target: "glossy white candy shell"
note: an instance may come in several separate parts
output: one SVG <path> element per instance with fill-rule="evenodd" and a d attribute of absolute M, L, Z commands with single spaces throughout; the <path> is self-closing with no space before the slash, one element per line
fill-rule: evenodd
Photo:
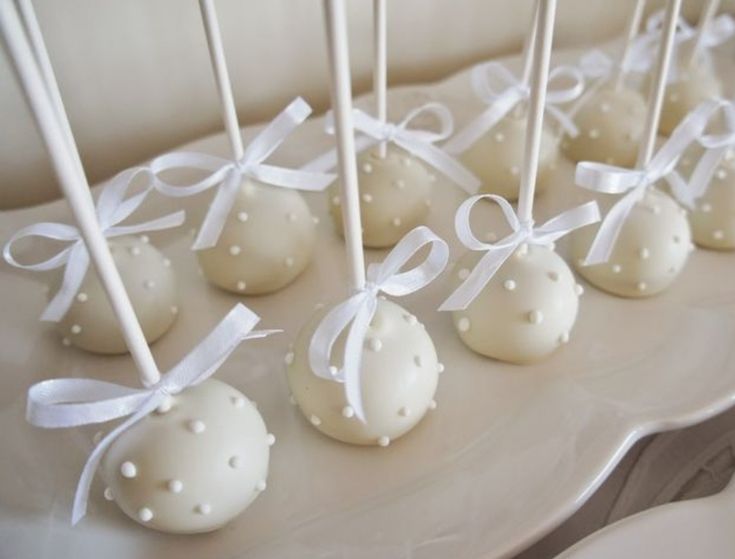
<path fill-rule="evenodd" d="M 508 115 L 499 122 L 460 156 L 463 163 L 482 180 L 481 191 L 500 195 L 512 201 L 518 198 L 520 175 L 523 159 L 527 120 L 525 116 Z M 546 126 L 542 134 L 536 192 L 540 193 L 548 186 L 549 180 L 560 156 L 556 138 Z"/>
<path fill-rule="evenodd" d="M 268 471 L 270 440 L 264 423 L 253 403 L 231 386 L 217 380 L 210 379 L 175 396 L 161 408 L 132 427 L 115 440 L 103 458 L 102 475 L 108 485 L 107 498 L 111 497 L 130 518 L 148 527 L 167 532 L 182 533 L 207 532 L 221 527 L 245 510 L 265 487 Z"/>
<path fill-rule="evenodd" d="M 308 421 L 321 432 L 340 441 L 356 444 L 385 446 L 412 429 L 435 404 L 433 400 L 436 391 L 440 366 L 434 345 L 424 326 L 408 311 L 391 301 L 379 300 L 377 310 L 367 333 L 362 360 L 362 386 L 363 402 L 367 423 L 362 423 L 348 407 L 343 384 L 320 378 L 313 373 L 308 363 L 308 345 L 316 327 L 326 311 L 320 309 L 301 331 L 293 349 L 286 356 L 288 381 L 293 397 Z M 335 345 L 334 355 L 343 356 L 344 334 Z"/>
<path fill-rule="evenodd" d="M 677 80 L 667 86 L 664 98 L 659 129 L 660 134 L 669 135 L 689 112 L 705 100 L 722 95 L 722 85 L 716 75 L 708 64 L 696 64 L 690 67 L 679 69 Z"/>
<path fill-rule="evenodd" d="M 220 288 L 236 293 L 251 295 L 270 293 L 281 289 L 297 278 L 310 262 L 315 244 L 315 223 L 308 206 L 298 191 L 264 184 L 250 179 L 244 179 L 216 246 L 196 252 L 201 268 L 209 281 Z"/>
<path fill-rule="evenodd" d="M 572 254 L 576 270 L 588 281 L 602 290 L 625 297 L 648 297 L 662 292 L 672 284 L 682 270 L 692 249 L 691 233 L 685 210 L 668 195 L 651 187 L 641 201 L 635 204 L 623 226 L 608 262 L 584 267 L 583 262 L 598 228 L 597 224 L 572 233 Z"/>
<path fill-rule="evenodd" d="M 454 325 L 462 341 L 474 351 L 483 355 L 511 363 L 527 363 L 541 359 L 568 342 L 577 316 L 579 296 L 582 292 L 569 268 L 561 257 L 548 247 L 523 245 L 501 267 L 480 293 L 465 310 L 453 312 Z M 478 253 L 468 252 L 458 262 L 452 271 L 453 288 L 459 285 L 478 261 Z"/>
<path fill-rule="evenodd" d="M 575 122 L 579 129 L 579 135 L 574 138 L 566 136 L 562 143 L 565 154 L 575 161 L 596 161 L 624 167 L 633 167 L 636 161 L 639 142 L 642 135 L 646 112 L 646 104 L 640 93 L 627 87 L 622 87 L 618 90 L 606 85 L 590 97 L 584 104 L 575 117 Z"/>
<path fill-rule="evenodd" d="M 363 230 L 363 243 L 365 247 L 380 248 L 393 246 L 408 232 L 418 226 L 425 223 L 431 207 L 432 184 L 436 181 L 435 172 L 424 163 L 396 146 L 388 145 L 386 158 L 380 158 L 375 149 L 369 149 L 358 155 L 358 181 L 359 185 L 361 218 Z M 334 182 L 328 190 L 330 212 L 337 230 L 342 234 L 342 216 L 338 182 Z"/>
<path fill-rule="evenodd" d="M 735 250 L 735 163 L 732 152 L 728 152 L 726 160 L 722 162 L 716 171 L 705 194 L 697 200 L 695 209 L 689 212 L 689 216 L 693 237 L 696 244 L 702 247 L 719 250 Z"/>
<path fill-rule="evenodd" d="M 179 307 L 176 278 L 170 261 L 153 246 L 139 237 L 118 237 L 109 241 L 110 249 L 147 341 L 151 344 L 169 330 L 179 311 Z M 72 345 L 95 353 L 110 354 L 127 353 L 127 348 L 111 306 L 94 268 L 91 264 L 72 305 L 57 326 L 64 345 Z M 53 296 L 59 286 L 58 282 L 49 289 L 49 295 Z"/>

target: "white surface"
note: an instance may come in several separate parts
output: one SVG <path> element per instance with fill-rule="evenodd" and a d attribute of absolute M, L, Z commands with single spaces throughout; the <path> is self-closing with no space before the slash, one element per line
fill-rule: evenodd
<path fill-rule="evenodd" d="M 632 516 L 603 529 L 588 537 L 560 555 L 556 559 L 618 559 L 622 557 L 645 557 L 651 559 L 689 559 L 696 557 L 711 559 L 729 559 L 735 556 L 735 482 L 731 481 L 727 488 L 719 494 L 707 498 L 667 504 Z"/>
<path fill-rule="evenodd" d="M 94 430 L 49 432 L 31 427 L 23 422 L 24 392 L 30 384 L 43 378 L 86 375 L 135 384 L 135 375 L 130 358 L 103 358 L 62 347 L 57 336 L 35 320 L 45 303 L 40 278 L 0 267 L 0 301 L 3 371 L 0 395 L 0 526 L 1 556 L 16 559 L 73 556 L 82 559 L 97 557 L 103 548 L 107 558 L 301 558 L 305 557 L 470 558 L 507 556 L 534 541 L 569 516 L 591 495 L 634 441 L 649 432 L 690 424 L 726 409 L 735 401 L 733 338 L 735 331 L 734 261 L 731 254 L 696 251 L 676 284 L 660 297 L 637 301 L 617 299 L 587 286 L 572 342 L 540 365 L 521 367 L 493 362 L 470 353 L 455 334 L 450 316 L 433 311 L 450 291 L 447 276 L 400 303 L 424 322 L 446 367 L 437 391 L 438 408 L 409 434 L 384 449 L 347 446 L 317 433 L 290 404 L 282 357 L 317 302 L 343 298 L 346 275 L 342 243 L 326 216 L 327 201 L 323 195 L 308 195 L 308 201 L 321 220 L 316 259 L 294 285 L 274 295 L 244 299 L 263 319 L 262 328 L 284 327 L 285 334 L 244 344 L 216 375 L 256 401 L 269 429 L 279 441 L 272 450 L 268 490 L 230 526 L 209 536 L 165 536 L 136 526 L 102 497 L 103 483 L 95 483 L 88 516 L 75 530 L 68 526 L 72 494 Z M 162 368 L 175 361 L 231 307 L 236 297 L 210 287 L 196 271 L 196 257 L 187 250 L 192 238 L 167 233 L 150 237 L 172 260 L 182 291 L 181 315 L 170 332 L 153 347 Z M 390 91 L 389 112 L 397 115 L 430 99 L 448 103 L 462 124 L 482 106 L 471 96 L 467 72 L 436 86 Z M 452 216 L 464 194 L 439 178 L 429 226 L 450 242 L 453 259 L 462 254 L 452 231 Z M 324 151 L 330 143 L 318 121 L 309 123 L 286 142 L 278 160 L 296 165 Z M 540 221 L 586 194 L 572 186 L 572 166 L 564 161 L 555 172 L 558 195 L 542 194 L 534 211 Z M 1 214 L 0 237 L 35 220 L 69 217 L 63 202 Z M 223 134 L 187 146 L 213 154 L 229 153 Z M 152 203 L 145 212 L 155 216 L 171 200 Z M 204 198 L 185 200 L 189 208 L 197 202 L 204 211 Z M 369 260 L 378 260 L 384 252 L 368 251 Z"/>

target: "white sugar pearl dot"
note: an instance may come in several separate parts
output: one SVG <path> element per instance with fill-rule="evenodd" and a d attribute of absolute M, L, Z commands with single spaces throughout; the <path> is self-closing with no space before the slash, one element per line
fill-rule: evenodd
<path fill-rule="evenodd" d="M 320 222 L 320 218 L 316 216 L 314 216 L 313 215 L 312 220 L 315 225 L 318 225 Z"/>
<path fill-rule="evenodd" d="M 131 247 L 130 247 L 129 251 L 131 255 L 136 256 L 140 255 L 141 253 L 141 251 L 139 247 L 135 246 Z"/>
<path fill-rule="evenodd" d="M 378 438 L 377 442 L 379 446 L 384 447 L 385 447 L 389 446 L 390 442 L 391 442 L 389 437 L 387 436 L 382 436 Z"/>
<path fill-rule="evenodd" d="M 140 521 L 145 522 L 149 522 L 153 517 L 153 513 L 150 508 L 145 507 L 138 509 L 138 517 Z"/>
<path fill-rule="evenodd" d="M 155 286 L 155 281 L 151 280 L 145 280 L 143 284 L 145 289 L 153 289 Z"/>
<path fill-rule="evenodd" d="M 560 335 L 559 340 L 560 344 L 565 344 L 569 342 L 570 336 L 568 332 L 564 332 Z"/>
<path fill-rule="evenodd" d="M 463 268 L 458 271 L 458 276 L 460 280 L 465 280 L 469 275 L 470 274 L 470 270 L 466 268 Z"/>
<path fill-rule="evenodd" d="M 241 252 L 241 247 L 237 245 L 233 245 L 229 247 L 229 254 L 233 256 L 238 256 Z"/>
<path fill-rule="evenodd" d="M 368 193 L 364 193 L 362 196 L 362 200 L 366 203 L 370 203 L 374 200 L 373 199 L 372 195 Z"/>
<path fill-rule="evenodd" d="M 293 267 L 294 263 L 294 258 L 292 257 L 287 257 L 284 262 L 285 266 L 291 268 L 289 267 Z"/>
<path fill-rule="evenodd" d="M 65 337 L 63 337 L 62 340 L 62 345 L 67 347 L 71 345 L 71 341 L 69 338 Z"/>
<path fill-rule="evenodd" d="M 503 142 L 505 139 L 505 137 L 503 133 L 501 132 L 497 132 L 494 136 L 496 142 Z"/>
<path fill-rule="evenodd" d="M 399 409 L 398 414 L 403 417 L 408 417 L 410 414 L 410 409 L 404 406 Z"/>
<path fill-rule="evenodd" d="M 650 253 L 649 249 L 645 248 L 641 248 L 639 252 L 639 257 L 642 259 L 646 259 L 650 258 Z"/>
<path fill-rule="evenodd" d="M 437 366 L 437 371 L 440 375 L 441 374 L 445 371 L 445 367 L 443 363 L 438 363 Z"/>
<path fill-rule="evenodd" d="M 642 281 L 641 281 L 637 283 L 636 287 L 638 291 L 642 292 L 646 290 L 647 289 L 647 285 L 646 282 Z"/>
<path fill-rule="evenodd" d="M 393 181 L 394 188 L 395 187 L 399 189 L 404 189 L 406 185 L 405 181 L 400 179 Z"/>
<path fill-rule="evenodd" d="M 373 169 L 372 165 L 369 163 L 364 163 L 362 167 L 362 169 L 365 174 L 369 174 L 372 173 Z"/>
<path fill-rule="evenodd" d="M 183 489 L 183 482 L 177 479 L 173 479 L 168 482 L 167 486 L 169 491 L 176 494 L 180 493 Z"/>
<path fill-rule="evenodd" d="M 170 259 L 166 258 L 165 257 L 162 261 L 163 265 L 168 268 L 171 267 L 172 262 L 171 261 Z"/>
<path fill-rule="evenodd" d="M 197 505 L 196 510 L 197 513 L 203 515 L 207 515 L 211 513 L 211 505 L 204 503 L 205 504 L 201 504 Z"/>
<path fill-rule="evenodd" d="M 244 211 L 241 211 L 237 213 L 237 218 L 239 222 L 244 223 L 244 222 L 248 221 L 249 217 L 248 213 Z"/>
<path fill-rule="evenodd" d="M 263 480 L 259 480 L 256 485 L 256 489 L 260 492 L 261 492 L 265 490 L 267 486 L 265 481 Z"/>
<path fill-rule="evenodd" d="M 145 244 L 147 244 L 151 241 L 150 240 L 149 236 L 144 234 L 139 237 L 141 242 Z"/>
<path fill-rule="evenodd" d="M 533 310 L 528 313 L 528 314 L 527 318 L 530 323 L 535 324 L 540 324 L 543 320 L 544 317 L 542 312 L 539 310 Z"/>
<path fill-rule="evenodd" d="M 724 180 L 727 176 L 727 172 L 723 169 L 719 169 L 716 173 L 716 177 L 720 180 Z"/>
<path fill-rule="evenodd" d="M 236 286 L 237 290 L 242 292 L 246 290 L 247 285 L 245 281 L 239 280 L 241 281 L 237 281 Z"/>
<path fill-rule="evenodd" d="M 167 396 L 159 405 L 156 409 L 156 413 L 163 414 L 168 413 L 172 409 L 173 403 L 173 399 L 171 396 Z"/>
<path fill-rule="evenodd" d="M 382 348 L 382 342 L 380 339 L 376 338 L 370 338 L 368 342 L 368 346 L 371 350 L 375 352 L 379 352 Z"/>
<path fill-rule="evenodd" d="M 724 231 L 720 230 L 717 230 L 713 231 L 712 235 L 715 240 L 720 240 L 724 239 Z"/>
<path fill-rule="evenodd" d="M 188 424 L 188 430 L 195 434 L 200 434 L 206 430 L 206 426 L 204 422 L 200 420 L 191 420 Z"/>
<path fill-rule="evenodd" d="M 605 113 L 609 112 L 611 110 L 611 106 L 609 103 L 603 102 L 600 106 L 601 111 Z"/>
<path fill-rule="evenodd" d="M 179 311 L 178 306 L 174 305 L 173 304 L 170 309 L 171 314 L 175 315 L 178 314 Z"/>
<path fill-rule="evenodd" d="M 233 469 L 235 469 L 239 468 L 242 464 L 241 458 L 240 457 L 235 455 L 235 456 L 230 457 L 228 461 L 228 465 Z"/>
<path fill-rule="evenodd" d="M 114 495 L 110 487 L 106 487 L 103 493 L 105 499 L 109 501 L 113 501 L 114 499 Z"/>
<path fill-rule="evenodd" d="M 519 175 L 520 171 L 520 168 L 517 166 L 512 166 L 510 169 L 511 174 L 514 176 L 515 176 Z"/>
<path fill-rule="evenodd" d="M 465 332 L 469 331 L 471 326 L 469 318 L 465 317 L 462 318 L 458 320 L 458 328 L 461 332 Z"/>
<path fill-rule="evenodd" d="M 707 203 L 703 203 L 701 206 L 701 211 L 705 213 L 708 213 L 712 211 L 712 207 L 711 204 Z"/>
<path fill-rule="evenodd" d="M 393 226 L 397 226 L 396 227 L 400 226 L 402 222 L 400 218 L 399 217 L 395 217 L 392 221 Z"/>
<path fill-rule="evenodd" d="M 287 220 L 290 222 L 295 222 L 297 218 L 296 214 L 293 212 L 288 212 L 286 215 Z"/>
<path fill-rule="evenodd" d="M 503 286 L 505 290 L 510 291 L 511 291 L 515 290 L 517 286 L 515 281 L 511 279 L 510 279 L 503 281 Z"/>
<path fill-rule="evenodd" d="M 317 416 L 313 414 L 310 417 L 310 422 L 315 426 L 319 426 L 321 423 L 321 419 Z"/>
<path fill-rule="evenodd" d="M 330 366 L 329 369 L 330 375 L 336 378 L 339 373 L 339 369 L 335 366 Z"/>
<path fill-rule="evenodd" d="M 121 464 L 120 468 L 120 472 L 123 477 L 129 479 L 134 479 L 137 475 L 137 468 L 135 464 L 129 461 L 126 461 Z"/>
<path fill-rule="evenodd" d="M 266 442 L 268 446 L 272 446 L 274 445 L 276 441 L 276 437 L 272 433 L 268 433 L 266 437 Z"/>
<path fill-rule="evenodd" d="M 403 157 L 401 158 L 401 162 L 405 167 L 411 166 L 412 162 L 409 157 Z"/>
<path fill-rule="evenodd" d="M 339 196 L 333 196 L 331 200 L 332 204 L 336 206 L 340 205 L 340 200 Z"/>
<path fill-rule="evenodd" d="M 559 276 L 558 272 L 554 271 L 550 271 L 548 274 L 548 276 L 551 280 L 556 282 L 557 281 L 559 280 Z"/>
<path fill-rule="evenodd" d="M 515 253 L 515 256 L 520 257 L 518 258 L 524 257 L 528 254 L 529 250 L 529 247 L 527 243 L 522 243 L 518 248 Z"/>
<path fill-rule="evenodd" d="M 77 335 L 81 333 L 82 332 L 82 328 L 79 324 L 75 324 L 71 326 L 71 330 L 70 330 L 72 334 Z"/>
<path fill-rule="evenodd" d="M 85 292 L 81 292 L 77 294 L 76 298 L 79 302 L 83 303 L 87 301 L 88 301 L 88 296 Z"/>
<path fill-rule="evenodd" d="M 580 284 L 575 284 L 574 289 L 576 295 L 579 296 L 583 295 L 584 291 L 584 289 L 582 285 Z"/>
<path fill-rule="evenodd" d="M 285 356 L 284 357 L 284 361 L 286 365 L 290 365 L 294 362 L 294 358 L 295 358 L 294 352 L 287 352 Z"/>
<path fill-rule="evenodd" d="M 596 139 L 600 137 L 600 133 L 598 129 L 594 128 L 590 130 L 589 130 L 588 134 L 589 138 L 594 139 Z"/>
<path fill-rule="evenodd" d="M 611 268 L 612 272 L 616 274 L 619 274 L 622 270 L 622 269 L 621 265 L 617 264 L 613 264 Z"/>
<path fill-rule="evenodd" d="M 349 405 L 342 408 L 341 412 L 342 416 L 349 419 L 350 418 L 354 417 L 355 412 L 353 408 Z"/>
<path fill-rule="evenodd" d="M 433 399 L 429 402 L 428 407 L 431 410 L 436 410 L 437 406 L 437 404 L 436 400 L 433 400 Z"/>

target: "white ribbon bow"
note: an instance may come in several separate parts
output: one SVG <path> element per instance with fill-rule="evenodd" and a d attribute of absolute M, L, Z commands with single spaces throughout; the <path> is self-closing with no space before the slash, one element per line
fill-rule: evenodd
<path fill-rule="evenodd" d="M 539 227 L 534 227 L 534 222 L 522 222 L 509 202 L 500 196 L 489 194 L 472 196 L 462 203 L 455 214 L 455 229 L 460 242 L 469 250 L 486 252 L 463 282 L 439 307 L 439 311 L 451 311 L 464 310 L 476 298 L 502 265 L 521 244 L 542 245 L 549 245 L 574 230 L 599 221 L 600 217 L 599 210 L 596 202 L 589 202 L 564 212 L 549 220 Z M 492 243 L 483 242 L 476 238 L 472 232 L 470 222 L 470 214 L 474 205 L 482 199 L 491 200 L 499 205 L 512 233 L 499 241 Z"/>
<path fill-rule="evenodd" d="M 443 146 L 446 151 L 453 154 L 462 153 L 469 148 L 519 104 L 529 98 L 530 90 L 527 84 L 520 81 L 503 65 L 497 62 L 490 62 L 473 67 L 471 75 L 474 93 L 489 106 Z M 584 77 L 578 68 L 570 66 L 560 66 L 550 71 L 549 83 L 559 79 L 568 79 L 572 81 L 572 85 L 561 87 L 550 86 L 547 92 L 545 109 L 551 117 L 555 119 L 566 133 L 573 138 L 578 134 L 578 129 L 571 118 L 556 105 L 572 101 L 584 91 Z M 502 86 L 499 90 L 492 85 L 496 82 Z"/>
<path fill-rule="evenodd" d="M 45 380 L 32 386 L 28 393 L 26 418 L 31 424 L 45 428 L 66 428 L 101 423 L 128 416 L 126 420 L 108 433 L 97 445 L 88 457 L 77 486 L 73 505 L 72 524 L 78 523 L 85 516 L 90 486 L 96 470 L 105 452 L 119 436 L 153 411 L 169 397 L 202 382 L 214 374 L 241 342 L 248 339 L 263 338 L 278 330 L 251 331 L 259 320 L 258 316 L 241 304 L 237 304 L 217 326 L 186 356 L 163 376 L 157 384 L 148 388 L 133 388 L 92 379 L 70 378 Z"/>
<path fill-rule="evenodd" d="M 188 197 L 218 186 L 217 192 L 202 223 L 192 248 L 198 250 L 213 247 L 217 242 L 236 197 L 242 177 L 248 177 L 274 186 L 309 191 L 321 191 L 334 180 L 336 175 L 284 168 L 263 163 L 311 113 L 311 107 L 301 98 L 296 98 L 260 132 L 254 138 L 247 147 L 241 160 L 235 161 L 205 154 L 188 152 L 176 152 L 162 155 L 151 161 L 149 165 L 151 171 L 155 176 L 154 188 L 165 195 L 173 197 Z M 183 168 L 194 169 L 211 172 L 205 179 L 190 185 L 178 186 L 169 184 L 160 179 L 160 174 L 166 171 Z"/>
<path fill-rule="evenodd" d="M 3 257 L 10 265 L 23 269 L 35 271 L 48 271 L 66 266 L 62 282 L 58 291 L 51 300 L 40 317 L 43 321 L 59 321 L 67 312 L 79 290 L 89 266 L 89 255 L 80 231 L 72 225 L 57 223 L 38 223 L 23 228 L 14 234 L 4 246 Z M 137 176 L 142 173 L 152 180 L 148 169 L 141 167 L 135 167 L 122 172 L 113 178 L 102 190 L 96 205 L 96 212 L 100 227 L 105 237 L 110 238 L 165 229 L 181 225 L 185 218 L 185 211 L 179 211 L 146 222 L 129 225 L 118 225 L 139 208 L 151 190 L 150 184 L 141 192 L 127 199 L 123 198 L 128 189 Z M 17 261 L 12 252 L 13 244 L 22 238 L 37 237 L 71 243 L 53 256 L 41 262 L 30 264 L 24 264 Z"/>
<path fill-rule="evenodd" d="M 361 363 L 363 347 L 368 327 L 376 311 L 380 291 L 396 297 L 412 293 L 426 286 L 440 274 L 447 264 L 449 251 L 446 243 L 425 226 L 420 226 L 407 234 L 391 251 L 383 262 L 370 264 L 367 271 L 367 282 L 365 287 L 329 311 L 316 329 L 309 346 L 309 364 L 314 373 L 321 378 L 344 383 L 347 402 L 353 409 L 357 418 L 366 423 L 361 391 Z M 333 347 L 339 336 L 348 329 L 341 370 L 330 364 Z M 400 271 L 414 255 L 427 244 L 431 246 L 428 256 L 418 265 L 406 271 Z"/>
<path fill-rule="evenodd" d="M 476 192 L 481 184 L 480 180 L 460 162 L 435 144 L 448 138 L 453 132 L 453 119 L 451 113 L 444 105 L 437 103 L 428 103 L 411 111 L 398 123 L 384 122 L 358 109 L 353 110 L 353 127 L 364 134 L 357 137 L 355 143 L 356 152 L 360 153 L 381 142 L 391 142 L 424 161 L 448 177 L 469 192 Z M 337 163 L 336 150 L 330 150 L 303 167 L 304 170 L 315 171 L 324 171 L 334 168 Z M 434 131 L 412 128 L 411 124 L 414 120 L 426 116 L 434 116 L 439 122 L 439 131 Z M 333 116 L 331 112 L 327 117 L 325 127 L 328 133 L 334 133 Z"/>
<path fill-rule="evenodd" d="M 597 192 L 617 194 L 627 193 L 615 203 L 603 220 L 596 236 L 585 259 L 584 265 L 593 265 L 606 262 L 609 258 L 622 228 L 635 203 L 642 199 L 648 187 L 665 177 L 677 199 L 686 198 L 687 185 L 675 170 L 675 166 L 685 149 L 702 134 L 711 116 L 722 104 L 722 100 L 710 100 L 702 103 L 685 118 L 643 169 L 632 169 L 614 166 L 596 162 L 581 162 L 576 166 L 575 180 L 577 185 Z"/>

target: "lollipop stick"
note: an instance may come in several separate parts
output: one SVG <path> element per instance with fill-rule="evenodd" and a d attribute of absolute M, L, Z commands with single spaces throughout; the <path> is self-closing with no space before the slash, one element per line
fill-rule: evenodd
<path fill-rule="evenodd" d="M 93 200 L 85 177 L 79 170 L 76 161 L 78 154 L 72 137 L 70 143 L 49 92 L 50 84 L 45 83 L 13 3 L 0 1 L 0 30 L 13 67 L 19 78 L 25 96 L 32 110 L 33 116 L 48 150 L 57 176 L 70 205 L 86 245 L 121 327 L 123 335 L 145 385 L 153 385 L 161 378 L 154 360 L 114 262 L 105 238 L 97 221 Z"/>
<path fill-rule="evenodd" d="M 224 122 L 234 159 L 239 161 L 244 156 L 244 150 L 230 80 L 225 58 L 220 29 L 213 0 L 200 0 L 200 7 L 210 54 L 211 62 L 214 72 L 220 99 Z"/>
<path fill-rule="evenodd" d="M 380 122 L 386 122 L 387 116 L 387 23 L 386 0 L 374 0 L 374 6 L 373 10 L 374 22 L 373 28 L 374 34 L 374 56 L 373 85 L 375 101 L 376 117 Z M 386 142 L 380 142 L 378 146 L 378 155 L 383 159 L 386 155 L 386 151 L 387 147 Z"/>
<path fill-rule="evenodd" d="M 526 38 L 523 51 L 523 65 L 521 77 L 521 83 L 528 85 L 531 75 L 531 71 L 533 59 L 533 53 L 535 44 L 538 25 L 539 11 L 539 3 L 537 0 L 534 5 L 530 29 Z"/>
<path fill-rule="evenodd" d="M 696 63 L 700 53 L 702 52 L 707 29 L 711 23 L 719 7 L 720 0 L 708 0 L 704 3 L 697 27 L 695 41 L 692 49 L 690 53 L 688 62 L 690 66 Z"/>
<path fill-rule="evenodd" d="M 645 0 L 636 0 L 635 6 L 629 17 L 626 30 L 627 30 L 623 47 L 619 57 L 613 80 L 614 80 L 614 90 L 619 91 L 623 85 L 627 70 L 628 63 L 631 55 L 632 46 L 640 28 L 643 12 L 646 2 Z"/>
<path fill-rule="evenodd" d="M 671 61 L 678 16 L 681 5 L 681 0 L 668 0 L 664 17 L 661 41 L 659 47 L 654 76 L 649 92 L 648 103 L 648 111 L 641 144 L 638 155 L 637 168 L 643 168 L 648 164 L 653 154 L 660 118 L 666 84 L 666 79 Z"/>
<path fill-rule="evenodd" d="M 519 207 L 519 217 L 523 223 L 531 223 L 533 219 L 533 203 L 543 125 L 544 110 L 553 37 L 553 33 L 556 8 L 556 0 L 538 0 L 538 26 L 534 43 L 531 75 L 528 126 L 526 132 L 523 168 L 522 166 L 518 209 Z"/>
<path fill-rule="evenodd" d="M 362 241 L 361 222 L 352 112 L 351 77 L 350 73 L 346 18 L 344 0 L 323 0 L 327 37 L 328 52 L 331 75 L 331 88 L 340 176 L 340 194 L 342 202 L 342 215 L 350 276 L 350 287 L 354 290 L 362 290 L 365 286 L 365 268 Z"/>

